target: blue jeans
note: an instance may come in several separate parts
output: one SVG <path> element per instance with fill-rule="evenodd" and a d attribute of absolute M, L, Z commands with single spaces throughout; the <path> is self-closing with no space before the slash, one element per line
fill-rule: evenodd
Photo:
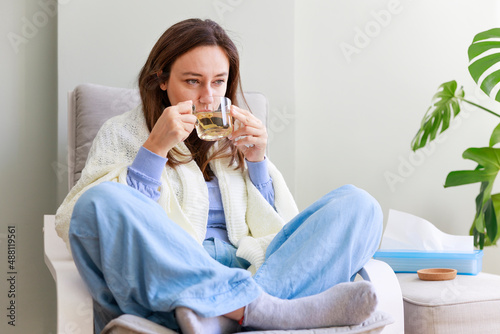
<path fill-rule="evenodd" d="M 243 307 L 253 301 L 264 291 L 279 298 L 290 299 L 319 293 L 339 283 L 350 281 L 372 256 L 378 247 L 382 231 L 382 214 L 379 204 L 366 192 L 350 185 L 339 188 L 324 196 L 286 224 L 269 245 L 264 263 L 253 277 L 245 269 L 249 264 L 235 255 L 236 249 L 231 245 L 215 240 L 207 240 L 202 247 L 186 232 L 171 220 L 158 204 L 129 186 L 113 182 L 105 182 L 86 191 L 76 203 L 70 225 L 70 242 L 75 263 L 95 302 L 95 324 L 97 333 L 113 318 L 125 313 L 141 316 L 172 329 L 178 329 L 173 313 L 176 307 L 185 306 L 205 317 L 218 316 Z"/>

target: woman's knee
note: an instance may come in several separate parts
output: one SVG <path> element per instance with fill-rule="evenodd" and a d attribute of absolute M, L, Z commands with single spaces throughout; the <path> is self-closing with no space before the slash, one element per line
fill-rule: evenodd
<path fill-rule="evenodd" d="M 95 213 L 96 208 L 102 205 L 106 205 L 115 203 L 118 201 L 113 200 L 117 195 L 115 187 L 113 182 L 103 182 L 92 187 L 87 190 L 80 196 L 75 204 L 73 211 L 73 216 L 80 214 L 90 214 Z"/>
<path fill-rule="evenodd" d="M 127 185 L 116 182 L 107 181 L 98 184 L 90 188 L 82 194 L 75 205 L 75 207 L 80 206 L 84 207 L 89 206 L 99 206 L 104 205 L 107 207 L 118 207 L 138 201 L 136 199 L 138 195 L 133 192 L 139 192 Z"/>
<path fill-rule="evenodd" d="M 115 182 L 104 182 L 90 188 L 83 193 L 76 202 L 74 207 L 70 225 L 70 235 L 76 234 L 83 235 L 87 234 L 90 236 L 96 234 L 96 224 L 103 219 L 98 219 L 99 216 L 103 216 L 107 212 L 115 212 L 120 209 L 115 207 L 122 205 L 122 201 L 117 199 L 120 191 L 120 186 Z"/>
<path fill-rule="evenodd" d="M 370 194 L 366 191 L 351 184 L 348 184 L 336 189 L 330 193 L 329 205 L 335 206 L 337 211 L 338 210 L 344 211 L 344 215 L 348 211 L 350 211 L 351 215 L 354 219 L 353 223 L 359 222 L 365 226 L 369 222 L 376 229 L 382 229 L 383 223 L 383 215 L 381 207 L 378 201 Z M 342 203 L 338 203 L 339 199 Z"/>
<path fill-rule="evenodd" d="M 374 197 L 365 190 L 352 186 L 351 192 L 352 200 L 356 211 L 354 224 L 359 224 L 362 231 L 366 232 L 364 234 L 367 239 L 371 237 L 378 241 L 380 240 L 383 228 L 383 212 L 379 203 Z"/>
<path fill-rule="evenodd" d="M 383 213 L 382 212 L 380 205 L 376 199 L 369 193 L 365 190 L 357 187 L 353 185 L 347 185 L 343 187 L 345 187 L 347 192 L 349 192 L 351 199 L 360 210 L 367 210 L 368 212 L 372 212 L 379 216 Z"/>
<path fill-rule="evenodd" d="M 101 201 L 104 201 L 112 196 L 116 194 L 114 188 L 115 183 L 111 182 L 103 182 L 91 187 L 84 192 L 79 198 L 75 205 L 75 207 L 88 205 L 92 203 L 97 203 Z"/>

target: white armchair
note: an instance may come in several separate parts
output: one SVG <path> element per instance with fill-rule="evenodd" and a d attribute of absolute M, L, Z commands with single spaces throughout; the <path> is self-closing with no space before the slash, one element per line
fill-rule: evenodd
<path fill-rule="evenodd" d="M 68 173 L 69 189 L 73 186 L 79 178 L 93 139 L 103 122 L 112 116 L 120 114 L 131 109 L 139 103 L 139 99 L 137 90 L 108 87 L 84 83 L 68 94 Z M 44 220 L 44 239 L 45 261 L 56 283 L 57 303 L 57 334 L 74 333 L 88 334 L 93 333 L 93 302 L 87 288 L 81 278 L 64 242 L 56 235 L 54 223 L 55 215 L 45 215 Z M 379 301 L 378 314 L 359 326 L 340 327 L 315 330 L 314 333 L 371 333 L 400 334 L 404 332 L 403 301 L 398 281 L 393 271 L 386 263 L 372 259 L 359 273 L 359 278 L 371 281 L 376 288 Z M 268 113 L 267 99 L 261 93 L 245 93 L 245 97 L 252 112 L 266 124 Z M 168 330 L 155 331 L 148 329 L 145 333 L 172 333 Z M 295 333 L 313 333 L 302 329 L 301 331 L 289 331 Z M 143 328 L 148 327 L 147 320 L 144 319 Z M 392 316 L 393 323 L 386 315 Z M 138 333 L 130 330 L 125 333 Z"/>

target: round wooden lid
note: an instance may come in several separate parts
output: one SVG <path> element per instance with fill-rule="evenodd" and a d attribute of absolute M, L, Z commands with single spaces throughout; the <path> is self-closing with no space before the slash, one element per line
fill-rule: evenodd
<path fill-rule="evenodd" d="M 438 268 L 430 268 L 428 269 L 422 269 L 417 271 L 418 276 L 421 280 L 432 281 L 452 280 L 456 277 L 457 271 L 456 269 Z"/>

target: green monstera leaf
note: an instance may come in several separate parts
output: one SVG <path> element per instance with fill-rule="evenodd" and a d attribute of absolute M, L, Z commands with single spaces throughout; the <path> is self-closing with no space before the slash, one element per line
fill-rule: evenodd
<path fill-rule="evenodd" d="M 411 146 L 413 151 L 423 147 L 429 142 L 435 139 L 438 134 L 449 128 L 452 116 L 456 117 L 461 110 L 460 103 L 464 96 L 464 92 L 462 88 L 457 89 L 457 82 L 454 80 L 442 84 L 432 99 L 432 104 L 428 109 L 422 120 L 420 128 L 412 141 Z"/>
<path fill-rule="evenodd" d="M 494 72 L 488 74 L 479 82 L 482 76 L 491 68 L 500 62 L 500 35 L 500 27 L 479 33 L 475 36 L 471 45 L 469 46 L 468 53 L 470 64 L 468 68 L 471 75 L 474 80 L 487 95 L 500 102 L 500 89 L 495 97 L 491 96 L 492 89 L 500 82 L 500 70 L 492 71 Z"/>
<path fill-rule="evenodd" d="M 474 238 L 474 245 L 482 249 L 485 246 L 495 245 L 499 237 L 500 226 L 498 220 L 500 217 L 500 194 L 491 194 L 493 184 L 500 170 L 500 148 L 486 147 L 480 148 L 469 148 L 463 154 L 463 158 L 472 160 L 478 163 L 477 169 L 471 170 L 454 171 L 448 174 L 444 187 L 449 187 L 481 182 L 480 192 L 476 198 L 476 214 L 470 231 Z"/>
<path fill-rule="evenodd" d="M 500 122 L 496 127 L 492 133 L 491 137 L 490 138 L 489 146 L 492 147 L 499 143 L 500 143 Z"/>
<path fill-rule="evenodd" d="M 491 194 L 494 182 L 500 170 L 500 148 L 496 147 L 500 142 L 500 124 L 498 124 L 490 138 L 489 147 L 467 149 L 463 154 L 463 158 L 475 161 L 479 165 L 473 170 L 454 171 L 448 174 L 444 187 L 450 187 L 476 183 L 480 183 L 480 190 L 475 200 L 476 206 L 476 213 L 470 231 L 474 238 L 474 245 L 482 249 L 486 246 L 495 245 L 500 237 L 500 194 Z M 432 100 L 432 104 L 427 110 L 421 122 L 419 130 L 413 139 L 411 145 L 413 151 L 423 148 L 441 133 L 449 128 L 451 120 L 460 113 L 462 103 L 466 103 L 500 118 L 499 114 L 487 108 L 465 98 L 465 94 L 462 88 L 458 88 L 456 81 L 450 81 L 441 85 Z M 487 95 L 500 102 L 500 89 L 494 98 L 496 88 L 500 83 L 500 70 L 496 70 L 500 64 L 500 27 L 476 34 L 468 50 L 469 62 L 469 71 L 473 79 Z"/>

